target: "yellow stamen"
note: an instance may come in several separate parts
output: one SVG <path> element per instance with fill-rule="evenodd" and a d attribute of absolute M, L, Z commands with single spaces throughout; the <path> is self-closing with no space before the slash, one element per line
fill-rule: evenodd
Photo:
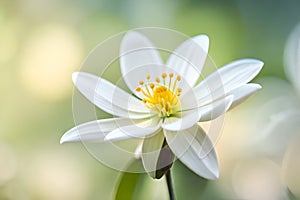
<path fill-rule="evenodd" d="M 171 88 L 172 79 L 173 75 L 171 72 L 169 75 L 169 88 Z"/>
<path fill-rule="evenodd" d="M 154 84 L 152 83 L 149 84 L 149 85 L 152 90 L 154 88 Z"/>
<path fill-rule="evenodd" d="M 148 88 L 149 87 L 146 87 L 146 91 L 144 90 L 142 90 L 143 95 L 147 97 L 151 96 L 150 92 Z M 146 92 L 147 90 L 147 94 Z"/>
<path fill-rule="evenodd" d="M 173 85 L 172 91 L 175 91 L 176 85 L 177 87 L 177 82 L 181 80 L 181 77 L 179 76 L 177 76 L 175 81 Z"/>
<path fill-rule="evenodd" d="M 163 84 L 161 84 L 159 76 L 155 79 L 156 83 L 154 82 L 148 82 L 150 79 L 150 75 L 146 76 L 147 81 L 146 85 L 143 80 L 138 83 L 142 86 L 136 88 L 136 92 L 141 92 L 146 97 L 142 99 L 142 100 L 145 106 L 150 109 L 154 110 L 158 113 L 160 117 L 170 117 L 173 113 L 177 112 L 180 108 L 179 96 L 182 90 L 182 89 L 177 87 L 177 82 L 181 80 L 181 76 L 176 76 L 176 78 L 175 79 L 173 73 L 162 73 L 161 77 L 163 78 Z M 165 84 L 165 80 L 167 76 L 168 76 L 170 80 L 168 85 Z M 172 79 L 174 78 L 174 81 L 172 85 Z"/>

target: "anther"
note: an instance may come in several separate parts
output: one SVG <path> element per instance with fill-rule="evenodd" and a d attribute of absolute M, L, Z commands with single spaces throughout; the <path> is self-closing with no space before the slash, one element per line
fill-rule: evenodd
<path fill-rule="evenodd" d="M 182 88 L 177 88 L 177 92 L 180 93 L 182 92 Z"/>
<path fill-rule="evenodd" d="M 154 84 L 152 83 L 149 84 L 149 85 L 152 90 L 154 88 Z"/>
<path fill-rule="evenodd" d="M 181 76 L 173 73 L 162 73 L 161 76 L 155 78 L 155 81 L 150 80 L 150 74 L 146 75 L 146 80 L 139 81 L 139 85 L 136 89 L 137 92 L 141 92 L 143 95 L 142 101 L 147 108 L 152 109 L 157 111 L 161 117 L 169 117 L 172 113 L 176 111 L 179 105 L 179 96 L 181 95 L 182 89 L 177 87 L 178 81 L 181 81 Z"/>

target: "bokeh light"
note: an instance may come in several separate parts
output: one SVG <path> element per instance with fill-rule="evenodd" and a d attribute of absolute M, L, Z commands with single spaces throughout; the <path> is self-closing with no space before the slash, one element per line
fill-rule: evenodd
<path fill-rule="evenodd" d="M 242 160 L 238 162 L 234 170 L 232 181 L 233 186 L 238 197 L 242 199 L 260 200 L 261 199 L 281 199 L 281 190 L 280 171 L 280 167 L 276 164 L 270 160 L 264 159 L 255 158 L 252 160 Z"/>
<path fill-rule="evenodd" d="M 25 172 L 24 176 L 27 186 L 34 196 L 40 199 L 55 199 L 60 200 L 71 199 L 78 200 L 83 199 L 87 199 L 90 186 L 89 173 L 85 169 L 82 163 L 75 159 L 74 160 L 74 155 L 70 155 L 70 153 L 55 151 L 44 150 L 37 153 L 32 159 L 32 161 L 29 165 L 25 167 Z"/>
<path fill-rule="evenodd" d="M 83 48 L 80 40 L 76 33 L 70 28 L 59 25 L 47 25 L 36 30 L 26 43 L 22 51 L 20 64 L 21 64 L 20 76 L 26 88 L 35 95 L 39 97 L 51 100 L 60 99 L 69 95 L 72 87 L 70 80 L 72 72 L 79 67 L 82 60 L 82 56 Z"/>
<path fill-rule="evenodd" d="M 0 177 L 0 185 L 4 185 L 11 180 L 17 175 L 18 165 L 18 159 L 16 155 L 12 149 L 8 144 L 0 143 L 0 172 L 1 170 Z"/>

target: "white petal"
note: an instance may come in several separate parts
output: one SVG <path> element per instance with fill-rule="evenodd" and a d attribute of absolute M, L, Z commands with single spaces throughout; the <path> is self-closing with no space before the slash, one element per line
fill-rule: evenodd
<path fill-rule="evenodd" d="M 210 104 L 209 105 L 198 108 L 198 112 L 199 112 L 201 116 L 200 121 L 207 121 L 215 119 L 226 112 L 230 107 L 232 103 L 233 99 L 233 95 L 230 95 L 223 99 L 213 102 Z"/>
<path fill-rule="evenodd" d="M 168 118 L 165 119 L 165 123 L 161 124 L 163 128 L 168 130 L 175 131 L 183 130 L 189 128 L 198 122 L 201 116 L 197 109 L 194 110 L 185 112 L 180 115 L 183 115 L 177 118 L 174 117 Z"/>
<path fill-rule="evenodd" d="M 73 73 L 72 77 L 74 84 L 78 89 L 87 99 L 93 103 L 98 107 L 106 112 L 116 116 L 128 118 L 129 117 L 133 119 L 137 119 L 149 117 L 153 115 L 143 104 L 142 102 L 111 83 L 94 75 L 88 73 L 80 72 L 76 72 L 78 73 Z"/>
<path fill-rule="evenodd" d="M 124 140 L 132 138 L 142 138 L 155 132 L 159 129 L 161 125 L 160 120 L 153 118 L 154 119 L 150 119 L 141 123 L 136 124 L 127 126 L 120 127 L 116 129 L 115 129 L 106 135 L 104 139 L 106 141 L 117 141 Z"/>
<path fill-rule="evenodd" d="M 142 150 L 142 159 L 143 165 L 147 173 L 153 178 L 155 178 L 157 168 L 157 164 L 160 153 L 164 140 L 164 135 L 162 129 L 156 133 L 152 136 L 150 136 L 144 139 Z"/>
<path fill-rule="evenodd" d="M 162 61 L 158 51 L 154 45 L 143 35 L 137 32 L 133 31 L 128 31 L 124 37 L 121 43 L 120 50 L 120 65 L 122 74 L 127 85 L 131 90 L 133 92 L 135 92 L 136 86 L 135 87 L 136 82 L 133 82 L 132 78 L 133 74 L 129 72 L 137 68 L 145 65 L 152 66 L 162 65 Z M 140 77 L 141 80 L 145 77 Z"/>
<path fill-rule="evenodd" d="M 143 140 L 141 140 L 136 149 L 134 153 L 135 158 L 137 159 L 141 159 L 142 153 Z"/>
<path fill-rule="evenodd" d="M 193 90 L 194 95 L 195 95 L 199 105 L 205 104 L 212 101 L 225 96 L 228 92 L 241 86 L 247 83 L 253 79 L 259 72 L 262 68 L 263 62 L 253 59 L 241 59 L 228 64 L 210 75 L 198 84 Z"/>
<path fill-rule="evenodd" d="M 300 89 L 300 82 L 299 78 L 300 72 L 300 25 L 298 25 L 292 32 L 289 37 L 285 48 L 284 55 L 285 67 L 285 71 L 290 80 L 293 84 L 295 86 L 299 89 Z"/>
<path fill-rule="evenodd" d="M 77 83 L 78 79 L 84 84 L 86 84 L 91 87 L 92 86 L 94 87 L 95 82 L 97 84 L 95 90 L 95 95 L 105 99 L 110 102 L 117 105 L 123 109 L 125 109 L 134 112 L 142 112 L 146 113 L 150 111 L 144 106 L 143 102 L 134 97 L 118 87 L 106 80 L 91 74 L 82 72 L 76 72 L 78 73 L 73 73 L 73 77 L 74 83 L 75 85 Z"/>
<path fill-rule="evenodd" d="M 166 139 L 169 146 L 175 155 L 188 167 L 197 174 L 207 179 L 217 179 L 219 175 L 219 170 L 217 158 L 213 145 L 210 140 L 208 136 L 207 136 L 202 128 L 196 124 L 192 127 L 183 131 L 175 132 L 164 130 Z"/>
<path fill-rule="evenodd" d="M 187 81 L 190 87 L 194 86 L 200 75 L 206 59 L 208 51 L 209 45 L 209 38 L 205 35 L 200 35 L 195 37 L 194 37 L 185 41 L 178 47 L 177 48 L 169 58 L 166 65 L 173 69 Z"/>
<path fill-rule="evenodd" d="M 230 109 L 231 109 L 238 105 L 244 101 L 255 93 L 262 88 L 259 84 L 250 83 L 245 85 L 244 85 L 237 88 L 228 93 L 228 95 L 233 95 L 233 101 L 230 107 Z"/>
<path fill-rule="evenodd" d="M 109 132 L 121 126 L 127 126 L 134 123 L 135 122 L 130 119 L 120 118 L 112 118 L 108 119 L 105 119 L 92 121 L 85 123 L 79 125 L 71 129 L 65 133 L 62 137 L 60 141 L 60 143 L 73 142 L 88 141 L 86 142 L 103 142 L 104 140 L 105 135 Z"/>

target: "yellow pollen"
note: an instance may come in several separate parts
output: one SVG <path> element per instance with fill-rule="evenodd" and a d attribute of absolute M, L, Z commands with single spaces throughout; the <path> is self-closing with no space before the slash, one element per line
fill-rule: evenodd
<path fill-rule="evenodd" d="M 178 83 L 181 79 L 180 75 L 176 76 L 172 73 L 166 74 L 168 73 L 162 73 L 161 77 L 163 78 L 162 84 L 159 77 L 155 78 L 155 82 L 147 82 L 146 85 L 143 80 L 138 83 L 142 86 L 136 88 L 136 91 L 141 93 L 144 97 L 143 96 L 142 100 L 145 106 L 150 109 L 157 112 L 159 116 L 163 118 L 168 117 L 180 110 L 180 101 L 179 97 L 182 91 L 182 89 L 178 87 Z M 149 81 L 150 79 L 150 75 L 147 75 L 146 78 Z M 168 76 L 169 78 L 168 80 L 164 79 Z"/>
<path fill-rule="evenodd" d="M 152 90 L 155 86 L 153 83 L 150 83 L 149 85 Z"/>

